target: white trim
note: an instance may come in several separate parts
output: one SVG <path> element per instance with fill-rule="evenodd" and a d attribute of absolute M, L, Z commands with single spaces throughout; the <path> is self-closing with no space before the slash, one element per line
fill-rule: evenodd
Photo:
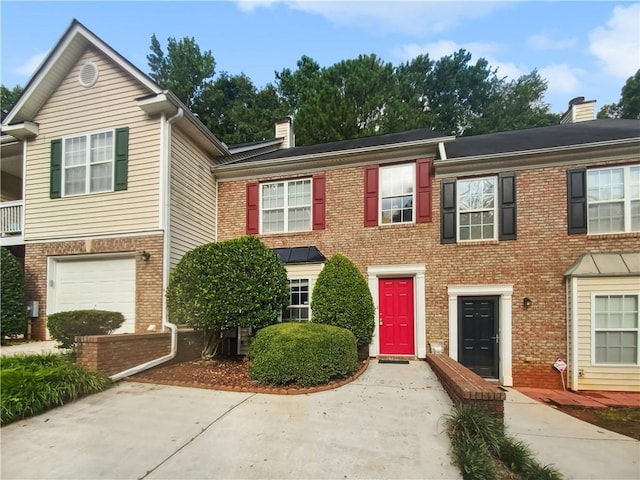
<path fill-rule="evenodd" d="M 83 240 L 92 239 L 103 239 L 124 238 L 146 236 L 151 236 L 163 234 L 163 230 L 152 230 L 137 232 L 118 233 L 110 234 L 83 235 L 77 236 L 72 235 L 68 236 L 42 239 L 30 239 L 25 241 L 25 244 L 54 243 Z"/>
<path fill-rule="evenodd" d="M 426 328 L 425 305 L 425 274 L 426 268 L 424 264 L 400 264 L 398 265 L 388 265 L 368 266 L 367 271 L 369 288 L 372 295 L 375 309 L 375 325 L 371 344 L 369 346 L 369 355 L 374 357 L 379 355 L 379 322 L 378 311 L 379 313 L 378 280 L 381 278 L 395 278 L 412 277 L 414 280 L 414 349 L 417 358 L 426 358 Z"/>
<path fill-rule="evenodd" d="M 512 305 L 513 285 L 501 284 L 494 285 L 452 285 L 448 287 L 449 305 L 449 356 L 457 362 L 458 356 L 458 296 L 499 296 L 499 302 L 499 380 L 503 386 L 513 386 L 512 365 Z"/>
<path fill-rule="evenodd" d="M 578 350 L 578 277 L 571 277 L 571 328 L 572 329 L 570 338 L 571 340 L 571 386 L 572 390 L 577 391 L 579 390 L 579 373 Z"/>
<path fill-rule="evenodd" d="M 378 226 L 385 226 L 408 224 L 412 224 L 416 223 L 417 210 L 416 205 L 416 192 L 417 188 L 416 173 L 416 161 L 412 162 L 380 166 L 378 170 Z M 382 223 L 382 205 L 383 199 L 382 192 L 383 172 L 404 167 L 411 167 L 411 173 L 413 185 L 412 186 L 412 217 L 411 221 L 405 221 L 395 222 L 391 221 L 387 223 Z M 394 198 L 398 195 L 394 195 L 386 198 Z"/>
<path fill-rule="evenodd" d="M 298 178 L 285 179 L 263 182 L 258 184 L 259 193 L 258 198 L 259 220 L 259 233 L 268 235 L 271 234 L 290 233 L 309 232 L 313 230 L 313 177 L 302 177 Z M 298 205 L 291 207 L 289 204 L 289 185 L 296 182 L 308 182 L 310 190 L 309 202 L 308 206 L 309 210 L 309 222 L 308 229 L 300 230 L 289 230 L 288 213 L 291 208 L 300 208 L 305 206 Z M 276 185 L 283 184 L 284 188 L 284 205 L 280 208 L 273 208 L 265 209 L 268 211 L 283 210 L 283 231 L 274 231 L 264 232 L 263 227 L 264 211 L 262 202 L 263 198 L 263 187 L 267 185 Z"/>
<path fill-rule="evenodd" d="M 485 176 L 483 177 L 466 178 L 456 179 L 456 239 L 457 243 L 489 241 L 498 239 L 498 223 L 499 219 L 498 200 L 498 176 Z M 464 240 L 460 240 L 460 228 L 461 230 L 460 216 L 461 212 L 460 207 L 460 183 L 468 183 L 486 180 L 491 178 L 494 182 L 494 201 L 493 212 L 494 216 L 493 221 L 493 234 L 492 238 L 471 238 Z M 472 209 L 461 213 L 468 213 L 489 211 L 489 209 Z"/>
<path fill-rule="evenodd" d="M 159 223 L 159 228 L 164 232 L 166 225 L 165 199 L 167 186 L 167 178 L 169 174 L 167 167 L 167 160 L 165 157 L 164 152 L 165 138 L 167 134 L 166 116 L 163 112 L 160 117 L 159 142 L 159 157 L 160 161 L 159 170 L 159 210 L 158 208 L 159 215 L 158 219 Z"/>
<path fill-rule="evenodd" d="M 640 316 L 640 293 L 628 292 L 613 292 L 601 291 L 593 292 L 592 290 L 590 301 L 590 319 L 591 323 L 590 327 L 591 341 L 591 367 L 603 367 L 607 368 L 616 367 L 636 367 L 640 366 L 640 345 L 637 343 L 640 338 L 640 320 L 639 318 L 636 328 L 601 329 L 596 329 L 596 322 L 595 315 L 596 311 L 595 304 L 596 297 L 628 296 L 637 298 L 638 316 Z M 635 332 L 637 336 L 636 341 L 636 363 L 596 363 L 596 330 L 606 332 Z"/>

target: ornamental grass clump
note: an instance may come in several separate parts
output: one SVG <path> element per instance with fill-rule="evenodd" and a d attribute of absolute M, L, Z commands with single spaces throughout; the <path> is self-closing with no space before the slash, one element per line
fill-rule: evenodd
<path fill-rule="evenodd" d="M 303 323 L 283 323 L 263 328 L 257 332 L 250 346 L 249 357 L 251 361 L 250 376 L 264 384 L 283 386 L 293 385 L 304 387 L 325 384 L 333 380 L 347 377 L 353 373 L 357 366 L 357 357 L 356 338 L 350 331 L 343 328 L 305 322 Z"/>
<path fill-rule="evenodd" d="M 561 480 L 562 476 L 556 469 L 548 465 L 543 466 L 539 464 L 526 444 L 506 435 L 504 427 L 484 411 L 475 405 L 462 405 L 454 407 L 452 414 L 447 418 L 447 427 L 453 451 L 454 461 L 461 471 L 464 480 L 481 479 L 487 480 L 516 479 L 547 480 Z"/>
<path fill-rule="evenodd" d="M 58 354 L 44 354 L 40 355 L 20 355 L 0 358 L 0 423 L 4 425 L 17 420 L 35 415 L 90 394 L 99 392 L 109 387 L 112 383 L 107 376 L 101 373 L 87 371 L 79 365 L 72 363 L 68 355 Z"/>

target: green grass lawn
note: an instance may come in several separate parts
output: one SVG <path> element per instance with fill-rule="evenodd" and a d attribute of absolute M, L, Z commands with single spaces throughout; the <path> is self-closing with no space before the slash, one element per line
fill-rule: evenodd
<path fill-rule="evenodd" d="M 4 425 L 23 418 L 32 416 L 90 394 L 102 391 L 111 385 L 110 379 L 104 374 L 88 371 L 73 362 L 70 356 L 66 354 L 43 354 L 39 355 L 21 355 L 0 357 L 0 424 Z"/>

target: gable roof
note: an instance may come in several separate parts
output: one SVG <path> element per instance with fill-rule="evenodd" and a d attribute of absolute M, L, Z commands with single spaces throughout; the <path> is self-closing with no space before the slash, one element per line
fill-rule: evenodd
<path fill-rule="evenodd" d="M 3 120 L 2 124 L 9 124 L 23 122 L 32 120 L 84 52 L 88 46 L 92 46 L 98 50 L 126 71 L 152 94 L 158 94 L 162 92 L 162 88 L 149 77 L 113 49 L 78 21 L 75 18 L 60 39 L 38 68 L 25 87 L 22 94 L 14 106 Z"/>
<path fill-rule="evenodd" d="M 506 154 L 510 154 L 583 145 L 608 143 L 640 138 L 640 120 L 615 120 L 607 119 L 524 129 L 465 137 L 459 137 L 453 142 L 445 146 L 447 159 Z"/>

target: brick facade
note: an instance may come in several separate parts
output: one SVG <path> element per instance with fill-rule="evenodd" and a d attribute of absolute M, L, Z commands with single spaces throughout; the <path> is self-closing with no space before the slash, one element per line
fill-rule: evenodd
<path fill-rule="evenodd" d="M 426 265 L 425 302 L 427 342 L 442 341 L 448 353 L 449 318 L 448 285 L 513 284 L 512 333 L 512 364 L 514 385 L 562 388 L 560 376 L 552 366 L 557 357 L 567 358 L 566 310 L 564 272 L 581 254 L 592 252 L 632 251 L 638 249 L 640 234 L 598 235 L 567 235 L 567 170 L 576 165 L 563 165 L 517 170 L 517 240 L 446 244 L 440 244 L 440 177 L 434 180 L 432 196 L 433 202 L 433 223 L 364 227 L 363 219 L 364 211 L 363 200 L 364 166 L 326 170 L 326 229 L 290 234 L 272 234 L 260 235 L 261 240 L 270 247 L 316 246 L 328 258 L 337 253 L 342 253 L 355 262 L 365 275 L 368 266 L 377 265 L 422 264 Z M 218 239 L 222 241 L 245 234 L 245 187 L 247 180 L 219 183 L 219 216 Z M 527 309 L 521 305 L 524 297 L 532 298 L 533 305 Z M 273 178 L 259 178 L 264 182 Z"/>
<path fill-rule="evenodd" d="M 136 277 L 135 308 L 136 332 L 145 332 L 151 324 L 160 329 L 161 321 L 163 295 L 162 286 L 163 235 L 139 236 L 42 243 L 28 243 L 25 247 L 25 276 L 28 300 L 39 300 L 39 316 L 31 320 L 31 335 L 33 339 L 44 340 L 46 336 L 47 298 L 47 267 L 48 257 L 97 254 L 130 254 L 136 258 Z M 151 254 L 149 261 L 144 261 L 140 255 L 143 250 Z"/>

